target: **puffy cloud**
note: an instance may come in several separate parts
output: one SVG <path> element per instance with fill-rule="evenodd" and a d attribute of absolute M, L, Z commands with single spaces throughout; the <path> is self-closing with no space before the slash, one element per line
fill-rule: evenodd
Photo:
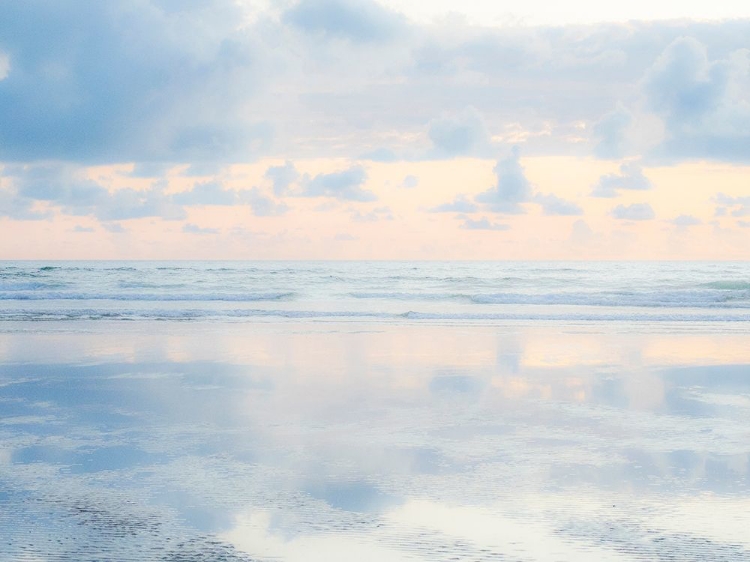
<path fill-rule="evenodd" d="M 273 166 L 268 168 L 263 176 L 272 182 L 274 194 L 279 197 L 287 194 L 290 186 L 299 179 L 300 175 L 293 163 L 287 160 L 283 166 Z"/>
<path fill-rule="evenodd" d="M 469 217 L 462 217 L 463 221 L 459 228 L 473 230 L 483 230 L 504 231 L 509 230 L 509 226 L 505 224 L 491 222 L 488 218 L 484 217 L 479 219 L 473 219 Z"/>
<path fill-rule="evenodd" d="M 451 202 L 439 205 L 430 209 L 430 212 L 449 212 L 472 213 L 478 210 L 478 208 L 476 204 L 470 201 L 463 195 L 459 195 Z"/>
<path fill-rule="evenodd" d="M 282 20 L 307 33 L 339 39 L 345 39 L 356 43 L 380 42 L 391 39 L 403 31 L 406 23 L 403 17 L 370 0 L 302 0 L 282 14 Z"/>
<path fill-rule="evenodd" d="M 687 227 L 694 226 L 702 224 L 701 220 L 691 215 L 681 215 L 673 219 L 669 222 L 674 225 L 680 227 Z"/>
<path fill-rule="evenodd" d="M 367 181 L 367 174 L 362 166 L 354 166 L 346 170 L 325 174 L 319 174 L 311 179 L 306 176 L 302 181 L 302 191 L 297 195 L 308 197 L 329 197 L 341 200 L 368 202 L 376 200 L 377 196 L 373 192 L 363 189 L 362 185 Z"/>
<path fill-rule="evenodd" d="M 619 195 L 618 190 L 647 190 L 652 188 L 652 183 L 643 173 L 641 166 L 636 162 L 626 162 L 620 166 L 620 174 L 610 174 L 602 176 L 591 192 L 591 196 L 598 197 L 611 198 Z"/>
<path fill-rule="evenodd" d="M 671 160 L 702 158 L 730 161 L 750 162 L 750 54 L 750 50 L 743 48 L 729 53 L 726 58 L 710 60 L 706 45 L 692 37 L 681 37 L 672 42 L 657 59 L 644 78 L 643 87 L 649 107 L 665 120 L 665 139 L 655 152 L 655 156 Z"/>
<path fill-rule="evenodd" d="M 623 205 L 619 205 L 612 210 L 611 213 L 614 218 L 621 220 L 637 221 L 650 220 L 655 218 L 655 214 L 651 206 L 647 203 L 642 203 L 640 204 L 632 204 L 627 206 Z"/>
<path fill-rule="evenodd" d="M 143 160 L 229 159 L 247 156 L 269 144 L 271 131 L 263 122 L 245 118 L 242 108 L 258 83 L 253 36 L 240 31 L 238 24 L 243 18 L 242 10 L 232 0 L 213 0 L 173 12 L 154 2 L 78 0 L 52 4 L 39 0 L 3 3 L 0 31 L 3 49 L 8 53 L 12 68 L 0 85 L 0 159 L 24 161 L 39 159 L 117 162 Z"/>
<path fill-rule="evenodd" d="M 532 201 L 542 206 L 543 214 L 553 216 L 573 216 L 582 215 L 583 211 L 581 207 L 575 203 L 561 198 L 553 194 L 536 194 Z"/>
<path fill-rule="evenodd" d="M 446 115 L 430 121 L 428 128 L 428 134 L 433 146 L 433 156 L 442 157 L 449 157 L 486 152 L 490 142 L 490 137 L 483 119 L 479 112 L 474 107 L 467 107 L 460 114 Z"/>
<path fill-rule="evenodd" d="M 529 201 L 532 196 L 532 187 L 525 175 L 524 170 L 520 163 L 520 150 L 514 146 L 509 156 L 498 161 L 494 169 L 497 181 L 495 186 L 477 196 L 475 200 L 480 203 L 486 204 L 491 210 L 499 213 L 520 214 L 526 212 L 520 204 Z"/>

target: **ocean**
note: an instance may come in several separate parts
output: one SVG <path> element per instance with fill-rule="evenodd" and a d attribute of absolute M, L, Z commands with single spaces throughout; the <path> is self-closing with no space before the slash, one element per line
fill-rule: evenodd
<path fill-rule="evenodd" d="M 750 560 L 750 263 L 331 262 L 1 262 L 0 267 L 0 561 L 248 561 L 252 560 L 581 561 Z"/>
<path fill-rule="evenodd" d="M 4 262 L 0 267 L 0 320 L 154 319 L 231 321 L 268 319 L 357 320 L 394 322 L 407 321 L 488 322 L 514 320 L 672 322 L 746 322 L 750 317 L 750 263 L 610 262 L 599 263 L 479 262 Z"/>

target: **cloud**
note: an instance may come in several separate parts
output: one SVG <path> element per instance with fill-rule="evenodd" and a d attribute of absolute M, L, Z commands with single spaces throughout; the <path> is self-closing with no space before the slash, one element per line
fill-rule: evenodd
<path fill-rule="evenodd" d="M 0 51 L 0 81 L 4 80 L 10 72 L 11 67 L 10 63 L 10 59 L 7 53 Z"/>
<path fill-rule="evenodd" d="M 225 189 L 221 183 L 214 181 L 204 182 L 196 183 L 191 190 L 178 193 L 173 196 L 174 202 L 183 205 L 191 206 L 220 205 L 226 206 L 235 204 L 237 200 L 237 191 Z"/>
<path fill-rule="evenodd" d="M 188 223 L 183 226 L 182 231 L 185 233 L 195 234 L 202 235 L 211 235 L 220 233 L 218 229 L 210 228 L 203 228 L 191 223 Z"/>
<path fill-rule="evenodd" d="M 311 179 L 306 176 L 302 182 L 302 190 L 298 195 L 306 197 L 329 197 L 341 200 L 366 202 L 376 200 L 377 196 L 372 192 L 361 187 L 367 181 L 367 174 L 362 166 L 354 166 L 346 170 L 325 174 L 319 174 Z"/>
<path fill-rule="evenodd" d="M 648 190 L 652 188 L 652 183 L 643 173 L 641 166 L 636 162 L 627 162 L 620 165 L 620 174 L 610 174 L 602 176 L 591 192 L 591 196 L 595 197 L 612 198 L 619 195 L 619 190 Z"/>
<path fill-rule="evenodd" d="M 291 161 L 286 161 L 284 165 L 280 166 L 273 166 L 268 168 L 263 176 L 272 182 L 274 194 L 279 197 L 287 194 L 290 186 L 299 179 L 300 175 Z"/>
<path fill-rule="evenodd" d="M 738 220 L 737 223 L 738 226 L 742 228 L 750 228 L 750 221 Z"/>
<path fill-rule="evenodd" d="M 446 115 L 431 121 L 428 126 L 428 134 L 433 146 L 433 156 L 440 157 L 451 157 L 485 152 L 490 144 L 490 137 L 481 114 L 474 107 L 467 107 L 460 114 Z"/>
<path fill-rule="evenodd" d="M 476 212 L 478 209 L 477 205 L 470 201 L 463 195 L 458 195 L 452 202 L 439 205 L 428 210 L 431 212 L 448 212 L 471 213 Z"/>
<path fill-rule="evenodd" d="M 524 170 L 520 163 L 520 150 L 515 146 L 508 157 L 498 161 L 494 169 L 497 180 L 496 185 L 488 190 L 478 195 L 475 199 L 478 203 L 483 203 L 491 210 L 498 213 L 515 214 L 522 214 L 526 212 L 520 204 L 529 201 L 533 195 L 531 185 L 525 176 Z"/>
<path fill-rule="evenodd" d="M 561 198 L 553 194 L 536 194 L 533 198 L 533 202 L 538 203 L 542 207 L 544 215 L 555 216 L 571 216 L 582 215 L 583 211 L 581 207 L 575 203 Z"/>
<path fill-rule="evenodd" d="M 409 189 L 413 188 L 418 186 L 419 182 L 419 178 L 413 175 L 406 175 L 401 183 L 401 187 Z"/>
<path fill-rule="evenodd" d="M 282 14 L 282 20 L 306 33 L 337 39 L 344 39 L 354 43 L 382 42 L 393 38 L 403 31 L 406 19 L 371 0 L 302 0 Z"/>
<path fill-rule="evenodd" d="M 231 0 L 211 0 L 190 5 L 178 11 L 167 10 L 153 2 L 76 0 L 52 4 L 34 1 L 3 4 L 0 35 L 12 66 L 0 86 L 0 158 L 7 161 L 62 160 L 85 162 L 125 162 L 137 160 L 182 161 L 193 159 L 232 159 L 258 153 L 270 144 L 271 128 L 261 120 L 245 117 L 244 105 L 257 88 L 259 78 L 257 46 L 253 35 L 240 30 L 237 23 L 243 19 L 243 10 Z M 44 41 L 28 29 L 44 30 Z"/>
<path fill-rule="evenodd" d="M 673 219 L 669 222 L 674 225 L 680 227 L 688 227 L 702 224 L 701 220 L 691 215 L 681 215 Z"/>
<path fill-rule="evenodd" d="M 378 207 L 366 213 L 363 213 L 357 210 L 354 210 L 351 215 L 351 219 L 356 222 L 372 222 L 384 220 L 393 220 L 394 218 L 392 211 L 389 207 Z"/>
<path fill-rule="evenodd" d="M 750 215 L 750 196 L 738 197 L 728 196 L 723 193 L 719 193 L 714 197 L 714 201 L 719 205 L 716 209 L 715 216 L 724 216 L 729 213 L 734 217 L 742 217 Z"/>
<path fill-rule="evenodd" d="M 640 204 L 632 204 L 627 206 L 623 205 L 619 205 L 612 210 L 611 213 L 614 218 L 621 220 L 637 221 L 650 220 L 655 218 L 655 214 L 651 206 L 647 203 L 642 203 Z"/>
<path fill-rule="evenodd" d="M 633 115 L 620 104 L 614 111 L 609 113 L 602 118 L 594 125 L 593 136 L 596 143 L 594 150 L 596 156 L 609 159 L 622 157 L 625 153 L 625 133 L 627 129 L 631 124 L 633 120 Z"/>
<path fill-rule="evenodd" d="M 277 216 L 286 213 L 290 208 L 282 202 L 278 202 L 267 196 L 256 186 L 247 190 L 242 190 L 238 192 L 238 201 L 250 205 L 255 216 Z"/>
<path fill-rule="evenodd" d="M 339 241 L 353 241 L 358 240 L 358 237 L 352 235 L 348 233 L 339 233 L 334 236 L 334 240 Z"/>
<path fill-rule="evenodd" d="M 459 228 L 471 230 L 483 230 L 504 231 L 509 230 L 509 226 L 505 224 L 491 222 L 490 220 L 485 217 L 478 219 L 473 219 L 469 217 L 462 217 L 463 221 Z"/>
<path fill-rule="evenodd" d="M 78 233 L 90 233 L 95 231 L 95 229 L 90 227 L 85 227 L 80 225 L 76 225 L 72 230 L 73 232 Z"/>
<path fill-rule="evenodd" d="M 643 89 L 649 107 L 665 121 L 665 139 L 655 150 L 655 156 L 667 160 L 702 159 L 743 162 L 750 162 L 750 62 L 750 50 L 745 48 L 732 51 L 725 58 L 710 60 L 706 45 L 692 37 L 680 37 L 667 46 L 644 76 Z"/>

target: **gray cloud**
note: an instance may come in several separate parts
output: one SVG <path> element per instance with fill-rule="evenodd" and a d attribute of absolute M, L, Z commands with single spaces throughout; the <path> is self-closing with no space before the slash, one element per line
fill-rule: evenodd
<path fill-rule="evenodd" d="M 651 206 L 647 203 L 642 203 L 640 204 L 632 204 L 627 206 L 623 205 L 619 205 L 612 210 L 611 213 L 614 218 L 621 220 L 637 221 L 650 220 L 655 218 L 655 214 Z"/>
<path fill-rule="evenodd" d="M 643 173 L 641 166 L 636 162 L 626 162 L 620 166 L 620 174 L 610 174 L 602 176 L 591 192 L 591 196 L 596 197 L 612 198 L 617 196 L 619 190 L 647 190 L 652 188 L 652 183 Z"/>

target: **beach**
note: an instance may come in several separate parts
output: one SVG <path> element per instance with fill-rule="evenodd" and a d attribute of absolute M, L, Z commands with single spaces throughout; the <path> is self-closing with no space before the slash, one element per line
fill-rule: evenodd
<path fill-rule="evenodd" d="M 454 310 L 436 320 L 434 303 L 405 315 L 393 299 L 383 307 L 369 303 L 354 315 L 230 315 L 224 305 L 198 304 L 221 313 L 200 318 L 174 319 L 177 304 L 186 310 L 186 300 L 172 300 L 171 317 L 96 317 L 97 299 L 74 300 L 90 317 L 18 320 L 19 298 L 15 317 L 0 323 L 0 559 L 7 560 L 330 560 L 750 560 L 750 487 L 750 429 L 750 337 L 740 301 L 728 311 L 717 307 L 672 312 L 677 319 L 590 319 L 591 308 L 562 319 L 505 317 L 502 303 L 460 318 Z M 286 298 L 286 311 L 320 307 L 306 300 L 299 283 Z M 120 310 L 153 300 L 100 299 Z M 34 314 L 57 303 L 39 299 L 31 303 Z M 548 304 L 545 315 L 560 316 L 560 309 Z M 58 272 L 56 283 L 74 283 Z M 685 320 L 701 313 L 711 320 Z M 141 287 L 140 296 L 159 292 Z"/>

